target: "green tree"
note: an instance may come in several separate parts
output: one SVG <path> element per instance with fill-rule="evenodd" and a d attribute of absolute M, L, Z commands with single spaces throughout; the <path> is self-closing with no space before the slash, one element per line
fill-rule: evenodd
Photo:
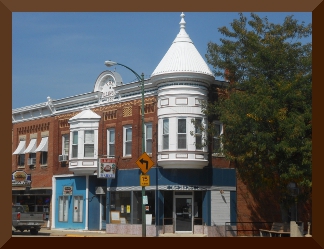
<path fill-rule="evenodd" d="M 234 19 L 230 25 L 231 29 L 224 27 L 219 28 L 220 33 L 227 38 L 220 39 L 221 44 L 209 42 L 206 56 L 208 63 L 213 66 L 215 76 L 221 76 L 227 79 L 230 83 L 226 89 L 218 89 L 218 99 L 203 106 L 205 114 L 210 117 L 216 117 L 224 124 L 224 132 L 222 136 L 223 154 L 230 160 L 236 163 L 237 169 L 241 179 L 253 189 L 271 189 L 279 198 L 280 203 L 290 205 L 292 200 L 286 186 L 291 182 L 297 183 L 299 190 L 298 202 L 305 200 L 310 197 L 312 181 L 312 43 L 304 43 L 302 39 L 312 35 L 312 25 L 299 24 L 292 16 L 287 16 L 282 25 L 270 23 L 267 18 L 261 18 L 253 12 L 249 20 L 241 12 L 238 19 Z"/>

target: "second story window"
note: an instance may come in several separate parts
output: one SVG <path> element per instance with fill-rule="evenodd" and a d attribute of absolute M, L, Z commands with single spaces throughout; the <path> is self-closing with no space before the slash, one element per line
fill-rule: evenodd
<path fill-rule="evenodd" d="M 146 123 L 145 126 L 145 149 L 146 153 L 151 154 L 152 152 L 152 123 Z"/>
<path fill-rule="evenodd" d="M 65 134 L 63 135 L 62 136 L 62 155 L 69 155 L 69 148 L 70 136 L 69 134 Z"/>
<path fill-rule="evenodd" d="M 73 158 L 77 158 L 78 156 L 78 131 L 73 131 L 72 134 L 72 153 L 71 157 Z"/>
<path fill-rule="evenodd" d="M 196 119 L 195 122 L 195 142 L 196 150 L 202 150 L 202 133 L 201 129 L 202 123 L 202 119 Z"/>
<path fill-rule="evenodd" d="M 107 151 L 108 149 L 107 153 L 108 157 L 115 157 L 115 128 L 111 128 L 107 130 L 107 136 L 108 140 Z"/>
<path fill-rule="evenodd" d="M 94 130 L 85 130 L 84 133 L 84 157 L 94 157 Z"/>
<path fill-rule="evenodd" d="M 178 149 L 186 149 L 187 145 L 186 136 L 187 138 L 186 129 L 186 119 L 178 119 Z"/>
<path fill-rule="evenodd" d="M 18 154 L 17 161 L 18 159 L 18 167 L 24 167 L 25 165 L 25 154 Z"/>
<path fill-rule="evenodd" d="M 163 119 L 163 150 L 168 150 L 169 148 L 169 119 Z"/>
<path fill-rule="evenodd" d="M 132 154 L 132 126 L 128 125 L 130 126 L 124 126 L 123 141 L 123 156 L 131 156 Z"/>
<path fill-rule="evenodd" d="M 42 151 L 40 154 L 40 164 L 43 165 L 47 165 L 47 161 L 48 153 L 47 151 Z"/>
<path fill-rule="evenodd" d="M 48 149 L 48 137 L 46 136 L 44 137 L 42 137 L 42 139 L 40 143 L 35 151 L 36 152 L 40 152 L 40 164 L 43 165 L 47 165 Z"/>

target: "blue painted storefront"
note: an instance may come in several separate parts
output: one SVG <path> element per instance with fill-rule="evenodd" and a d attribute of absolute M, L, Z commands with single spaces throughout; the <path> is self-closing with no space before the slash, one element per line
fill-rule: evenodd
<path fill-rule="evenodd" d="M 97 176 L 89 176 L 88 191 L 88 200 L 86 197 L 86 176 L 78 176 L 56 177 L 55 216 L 55 228 L 68 229 L 86 229 L 86 216 L 88 213 L 88 230 L 99 230 L 100 226 L 100 196 L 95 193 L 96 187 L 101 186 L 109 190 L 103 198 L 107 198 L 106 213 L 110 214 L 110 195 L 109 191 L 120 191 L 141 190 L 139 183 L 139 179 L 141 173 L 139 169 L 133 169 L 131 170 L 117 170 L 115 179 L 98 179 Z M 164 191 L 189 190 L 194 190 L 202 191 L 202 214 L 203 224 L 211 225 L 211 187 L 232 187 L 230 194 L 230 216 L 232 222 L 236 222 L 236 173 L 235 169 L 219 169 L 215 168 L 193 169 L 173 169 L 151 168 L 147 175 L 150 175 L 150 187 L 146 187 L 147 190 L 155 191 L 155 205 L 156 225 L 162 225 L 164 216 Z M 59 222 L 59 196 L 63 195 L 63 186 L 72 186 L 73 191 L 72 195 L 68 197 L 68 222 Z M 73 212 L 74 208 L 73 201 L 74 196 L 83 196 L 83 213 L 82 222 L 73 222 Z M 86 202 L 88 202 L 88 212 L 86 215 Z M 109 218 L 107 214 L 107 223 L 110 223 Z M 177 189 L 180 185 L 182 189 Z"/>
<path fill-rule="evenodd" d="M 86 229 L 86 202 L 88 202 L 88 230 L 99 230 L 100 214 L 100 196 L 95 194 L 95 190 L 97 186 L 102 186 L 106 189 L 106 180 L 102 179 L 98 179 L 97 176 L 89 176 L 88 193 L 88 199 L 86 199 L 86 176 L 71 176 L 67 177 L 57 177 L 56 180 L 55 213 L 55 228 L 70 229 Z M 59 221 L 59 197 L 63 195 L 63 190 L 64 186 L 72 186 L 72 195 L 68 196 L 68 218 L 66 222 Z M 74 205 L 73 200 L 74 196 L 83 196 L 83 209 L 82 222 L 73 222 L 73 217 Z"/>
<path fill-rule="evenodd" d="M 145 189 L 155 190 L 156 221 L 156 225 L 162 225 L 164 200 L 163 191 L 173 190 L 177 190 L 181 191 L 186 190 L 202 190 L 203 192 L 202 215 L 203 223 L 207 225 L 211 225 L 211 187 L 230 187 L 235 190 L 230 190 L 230 216 L 231 222 L 236 222 L 236 169 L 221 169 L 207 167 L 203 169 L 173 169 L 153 168 L 146 174 L 150 176 L 150 187 Z M 121 191 L 121 188 L 125 188 L 125 192 L 127 188 L 135 190 L 134 186 L 139 187 L 139 179 L 141 172 L 138 168 L 132 170 L 117 170 L 115 179 L 111 179 L 107 180 L 107 186 L 110 191 Z M 107 205 L 107 213 L 110 213 L 110 205 Z M 109 193 L 108 191 L 107 200 L 109 204 Z M 108 219 L 106 223 L 110 223 Z"/>

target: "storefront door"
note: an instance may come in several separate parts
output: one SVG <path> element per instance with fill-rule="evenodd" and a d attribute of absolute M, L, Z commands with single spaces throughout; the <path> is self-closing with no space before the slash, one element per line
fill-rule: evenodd
<path fill-rule="evenodd" d="M 192 206 L 193 200 L 192 195 L 190 196 L 187 195 L 183 196 L 179 196 L 175 195 L 175 232 L 192 232 L 192 216 L 193 218 L 192 211 Z"/>

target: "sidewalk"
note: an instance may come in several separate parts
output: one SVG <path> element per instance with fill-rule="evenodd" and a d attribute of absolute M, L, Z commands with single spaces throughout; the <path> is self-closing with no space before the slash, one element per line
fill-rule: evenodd
<path fill-rule="evenodd" d="M 121 234 L 109 234 L 104 231 L 95 231 L 75 230 L 51 229 L 45 228 L 41 228 L 40 232 L 39 230 L 39 235 L 42 236 L 66 237 L 142 237 L 142 235 Z M 167 233 L 165 234 L 161 234 L 157 237 L 207 237 L 207 235 L 199 234 L 179 234 Z M 24 233 L 28 233 L 26 230 Z M 17 235 L 20 232 L 16 232 Z"/>

